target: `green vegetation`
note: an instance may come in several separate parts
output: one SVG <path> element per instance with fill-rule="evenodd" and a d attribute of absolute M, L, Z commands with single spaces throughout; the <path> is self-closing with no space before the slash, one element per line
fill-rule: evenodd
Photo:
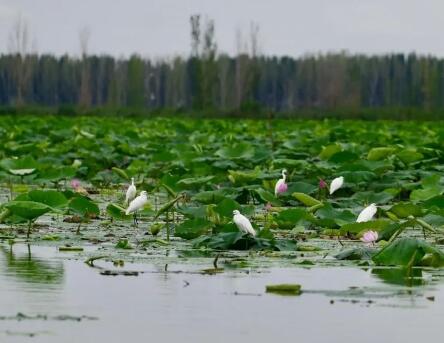
<path fill-rule="evenodd" d="M 301 285 L 295 284 L 280 284 L 278 285 L 267 285 L 266 288 L 266 292 L 271 293 L 275 293 L 283 295 L 300 295 L 301 293 Z"/>
<path fill-rule="evenodd" d="M 88 55 L 88 41 L 90 33 L 86 28 L 80 33 L 81 57 L 45 55 L 34 55 L 27 39 L 27 27 L 19 21 L 13 29 L 10 54 L 0 55 L 0 114 L 47 113 L 66 115 L 86 114 L 103 115 L 167 115 L 176 114 L 199 117 L 262 117 L 379 119 L 439 119 L 444 117 L 444 59 L 431 56 L 422 56 L 414 54 L 351 55 L 344 52 L 303 56 L 298 58 L 287 56 L 267 56 L 261 54 L 258 23 L 251 23 L 249 35 L 238 32 L 236 39 L 237 52 L 233 57 L 218 50 L 215 22 L 209 18 L 202 20 L 201 15 L 191 15 L 190 20 L 191 55 L 149 59 L 135 54 L 125 59 L 102 55 Z"/>
<path fill-rule="evenodd" d="M 28 56 L 23 63 L 28 63 L 33 72 L 24 79 L 19 79 L 10 66 L 22 61 L 20 56 L 4 55 L 0 57 L 0 113 L 44 112 L 49 109 L 54 113 L 66 115 L 85 114 L 109 115 L 174 113 L 206 117 L 235 116 L 268 117 L 272 111 L 277 116 L 305 118 L 369 118 L 404 119 L 443 118 L 444 81 L 440 76 L 444 68 L 444 59 L 412 55 L 352 56 L 344 54 L 312 56 L 299 58 L 255 56 L 247 53 L 232 57 L 222 54 L 216 56 L 209 46 L 208 51 L 186 58 L 178 57 L 172 60 L 156 61 L 145 60 L 136 55 L 126 60 L 117 60 L 108 56 L 88 56 L 81 60 L 65 56 Z M 89 76 L 85 82 L 80 76 L 86 67 Z"/>
<path fill-rule="evenodd" d="M 67 244 L 64 228 L 57 229 L 59 224 L 40 225 L 43 223 L 74 222 L 77 236 L 81 235 L 80 225 L 87 229 L 91 226 L 96 233 L 103 232 L 102 238 L 96 236 L 94 242 L 104 242 L 105 233 L 115 248 L 132 250 L 155 245 L 185 244 L 190 249 L 201 251 L 249 250 L 287 252 L 330 253 L 325 241 L 339 246 L 347 242 L 349 250 L 335 256 L 342 260 L 371 260 L 378 265 L 429 266 L 438 267 L 444 264 L 444 255 L 439 246 L 444 227 L 444 138 L 444 128 L 431 122 L 296 121 L 204 120 L 190 120 L 157 118 L 152 120 L 87 117 L 72 118 L 62 117 L 2 116 L 0 120 L 0 176 L 3 201 L 0 206 L 0 227 L 5 237 L 18 236 L 33 229 L 39 230 L 31 239 Z M 140 213 L 141 228 L 133 229 L 130 217 L 124 214 L 124 192 L 132 176 L 139 191 L 148 190 L 149 203 Z M 255 237 L 242 233 L 232 222 L 233 210 L 239 210 L 250 219 L 257 233 Z M 320 185 L 320 179 L 329 181 L 338 176 L 344 176 L 345 184 L 331 196 Z M 371 202 L 378 206 L 376 216 L 367 222 L 356 223 L 357 214 Z M 288 170 L 288 191 L 275 197 L 274 186 L 283 168 Z M 379 242 L 368 244 L 357 240 L 368 230 L 378 232 Z M 133 238 L 140 230 L 159 237 L 141 241 Z M 112 234 L 113 230 L 121 230 L 119 235 Z"/>

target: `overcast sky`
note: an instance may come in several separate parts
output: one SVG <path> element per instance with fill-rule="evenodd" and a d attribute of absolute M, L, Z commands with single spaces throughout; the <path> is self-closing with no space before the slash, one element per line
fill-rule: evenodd
<path fill-rule="evenodd" d="M 8 52 L 8 37 L 14 22 L 20 13 L 27 21 L 38 52 L 79 54 L 79 31 L 86 26 L 91 30 L 89 49 L 91 53 L 105 53 L 117 56 L 127 56 L 135 52 L 145 56 L 154 57 L 189 54 L 190 49 L 189 16 L 197 12 L 215 20 L 216 34 L 219 50 L 231 53 L 236 51 L 236 30 L 241 30 L 247 35 L 251 20 L 259 24 L 261 49 L 265 54 L 298 56 L 307 53 L 327 52 L 345 50 L 354 53 L 414 52 L 444 56 L 444 0 L 0 0 L 0 52 Z"/>

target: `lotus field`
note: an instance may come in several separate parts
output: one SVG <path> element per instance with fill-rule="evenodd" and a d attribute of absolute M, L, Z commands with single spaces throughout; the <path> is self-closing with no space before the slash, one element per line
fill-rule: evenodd
<path fill-rule="evenodd" d="M 411 267 L 420 266 L 441 267 L 444 263 L 444 254 L 440 248 L 444 222 L 444 184 L 442 179 L 444 167 L 444 129 L 435 123 L 340 121 L 286 121 L 135 119 L 9 117 L 0 117 L 1 236 L 11 242 L 26 240 L 35 244 L 55 244 L 61 248 L 82 250 L 83 245 L 101 245 L 100 258 L 114 258 L 117 252 L 124 258 L 151 256 L 163 249 L 201 253 L 215 258 L 221 254 L 237 256 L 243 249 L 251 259 L 281 256 L 289 257 L 292 263 L 320 263 L 328 258 L 330 262 L 350 259 L 374 265 Z M 132 214 L 127 211 L 129 200 L 124 197 L 132 178 L 137 191 L 132 198 L 146 190 L 148 198 Z M 236 209 L 252 224 L 253 234 L 244 231 L 232 218 Z"/>
<path fill-rule="evenodd" d="M 324 342 L 326 330 L 337 343 L 345 336 L 364 342 L 373 342 L 373 334 L 362 334 L 363 321 L 371 322 L 381 336 L 405 340 L 422 338 L 421 327 L 434 337 L 440 336 L 440 305 L 434 300 L 443 294 L 444 240 L 444 128 L 437 122 L 312 121 L 152 118 L 136 118 L 1 116 L 0 121 L 0 297 L 0 324 L 7 323 L 4 331 L 0 325 L 0 338 L 37 337 L 35 342 L 88 341 L 92 337 L 108 342 L 137 341 L 143 337 L 171 341 L 188 340 L 207 342 L 220 334 L 220 341 L 236 341 L 248 334 L 249 341 L 268 342 L 273 339 L 294 341 L 287 328 L 293 328 L 309 342 Z M 404 329 L 393 331 L 393 323 L 402 323 Z M 431 310 L 418 317 L 416 308 Z M 303 331 L 315 323 L 319 330 Z"/>

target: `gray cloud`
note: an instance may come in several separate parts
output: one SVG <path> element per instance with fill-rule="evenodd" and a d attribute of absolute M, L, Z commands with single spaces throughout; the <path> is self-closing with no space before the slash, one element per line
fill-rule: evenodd
<path fill-rule="evenodd" d="M 250 21 L 256 21 L 260 26 L 262 51 L 269 54 L 298 56 L 307 53 L 347 50 L 353 53 L 415 52 L 444 56 L 444 44 L 442 40 L 444 4 L 441 0 L 240 0 L 77 0 L 0 0 L 0 37 L 2 42 L 7 42 L 7 38 L 17 14 L 21 13 L 28 21 L 32 34 L 36 39 L 39 52 L 79 54 L 79 32 L 83 26 L 91 29 L 90 51 L 94 53 L 107 53 L 118 56 L 136 52 L 146 56 L 168 56 L 178 54 L 187 55 L 190 49 L 189 28 L 189 15 L 199 13 L 214 19 L 216 24 L 216 34 L 220 50 L 232 53 L 236 52 L 235 33 L 238 28 L 247 34 Z M 0 47 L 1 52 L 7 51 L 7 43 Z"/>

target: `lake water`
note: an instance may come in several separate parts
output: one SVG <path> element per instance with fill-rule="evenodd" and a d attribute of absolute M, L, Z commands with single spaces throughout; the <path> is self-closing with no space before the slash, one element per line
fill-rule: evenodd
<path fill-rule="evenodd" d="M 402 275 L 393 270 L 373 270 L 356 267 L 233 269 L 212 275 L 201 275 L 202 266 L 184 265 L 169 265 L 166 273 L 163 265 L 127 264 L 122 268 L 98 260 L 93 268 L 65 253 L 61 253 L 54 247 L 29 246 L 18 243 L 11 248 L 6 244 L 1 244 L 0 251 L 0 342 L 40 342 L 44 343 L 133 342 L 151 341 L 166 342 L 367 342 L 416 342 L 420 340 L 441 338 L 444 319 L 444 278 L 435 271 L 414 271 L 415 278 L 408 281 L 419 286 L 408 287 Z M 265 285 L 278 283 L 300 283 L 304 292 L 299 296 L 284 296 L 265 293 Z M 115 275 L 102 275 L 102 268 L 118 271 L 127 270 L 143 272 L 135 276 Z"/>

